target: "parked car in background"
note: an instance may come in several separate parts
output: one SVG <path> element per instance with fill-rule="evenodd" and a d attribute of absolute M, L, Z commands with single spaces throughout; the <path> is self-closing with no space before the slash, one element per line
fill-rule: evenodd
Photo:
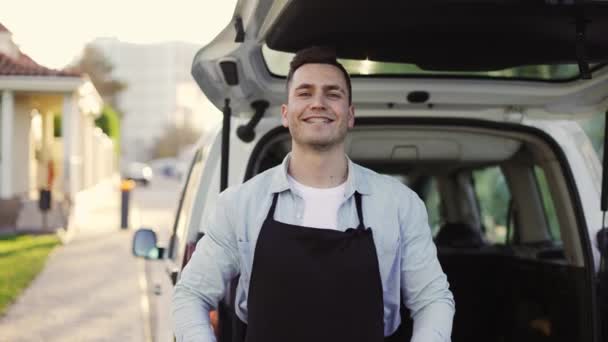
<path fill-rule="evenodd" d="M 137 183 L 142 184 L 146 186 L 151 182 L 154 176 L 154 172 L 150 166 L 144 163 L 138 162 L 133 162 L 128 164 L 126 168 L 123 170 L 122 177 L 125 179 L 133 180 Z"/>
<path fill-rule="evenodd" d="M 346 141 L 348 157 L 359 164 L 402 181 L 425 201 L 440 261 L 455 297 L 456 307 L 452 341 L 524 341 L 608 341 L 607 270 L 596 239 L 603 225 L 600 203 L 601 165 L 588 139 L 576 120 L 608 109 L 608 1 L 567 2 L 473 1 L 421 1 L 305 0 L 297 1 L 238 0 L 233 21 L 209 44 L 199 51 L 194 60 L 192 73 L 205 95 L 225 114 L 227 124 L 198 145 L 185 180 L 169 246 L 157 246 L 153 230 L 139 230 L 134 238 L 134 255 L 167 260 L 172 281 L 176 282 L 206 229 L 207 218 L 214 212 L 219 192 L 223 187 L 240 184 L 281 162 L 292 146 L 289 132 L 281 125 L 280 106 L 285 99 L 285 78 L 293 51 L 312 45 L 333 45 L 351 75 L 356 122 Z M 233 341 L 234 298 L 228 297 L 219 309 L 220 330 L 216 331 L 220 342 Z M 245 277 L 251 265 L 241 265 Z"/>
<path fill-rule="evenodd" d="M 169 158 L 162 158 L 153 160 L 147 163 L 152 169 L 153 173 L 158 176 L 161 176 L 169 178 L 178 178 L 178 162 L 177 158 L 167 157 Z"/>

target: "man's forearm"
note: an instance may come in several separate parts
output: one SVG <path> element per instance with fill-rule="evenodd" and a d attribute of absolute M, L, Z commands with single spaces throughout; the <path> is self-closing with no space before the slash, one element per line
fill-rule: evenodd
<path fill-rule="evenodd" d="M 175 322 L 174 331 L 176 338 L 178 342 L 215 342 L 216 340 L 211 323 L 209 313 L 212 308 L 191 289 L 184 285 L 178 283 L 175 288 L 173 299 L 173 321 Z"/>
<path fill-rule="evenodd" d="M 452 324 L 454 313 L 453 301 L 435 301 L 417 312 L 415 316 L 413 317 L 414 323 L 413 333 L 411 342 L 447 342 L 451 341 L 451 336 Z"/>

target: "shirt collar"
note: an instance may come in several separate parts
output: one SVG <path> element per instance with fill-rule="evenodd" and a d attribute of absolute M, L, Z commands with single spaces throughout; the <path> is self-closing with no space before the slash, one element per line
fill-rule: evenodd
<path fill-rule="evenodd" d="M 371 193 L 369 185 L 366 178 L 358 165 L 351 161 L 347 155 L 348 167 L 348 175 L 345 187 L 345 198 L 352 196 L 356 191 L 363 195 L 367 195 Z M 290 188 L 290 184 L 288 180 L 288 167 L 291 156 L 291 152 L 283 159 L 282 164 L 275 168 L 273 172 L 272 181 L 270 189 L 271 193 L 279 193 L 287 190 L 294 191 Z"/>

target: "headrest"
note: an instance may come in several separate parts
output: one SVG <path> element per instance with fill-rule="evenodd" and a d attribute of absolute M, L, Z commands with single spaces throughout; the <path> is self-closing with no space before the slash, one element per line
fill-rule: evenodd
<path fill-rule="evenodd" d="M 485 244 L 481 231 L 467 224 L 461 223 L 445 223 L 440 229 L 435 238 L 435 242 L 437 246 L 442 247 L 471 248 L 476 248 L 484 246 Z"/>

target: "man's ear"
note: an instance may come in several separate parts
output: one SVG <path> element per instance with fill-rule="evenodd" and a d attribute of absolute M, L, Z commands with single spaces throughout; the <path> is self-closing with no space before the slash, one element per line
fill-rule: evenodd
<path fill-rule="evenodd" d="M 287 117 L 287 106 L 286 104 L 282 104 L 281 109 L 282 125 L 287 128 L 289 123 Z"/>
<path fill-rule="evenodd" d="M 352 128 L 351 129 L 354 127 L 355 115 L 355 109 L 354 105 L 350 105 L 349 107 L 348 120 L 348 128 Z"/>

